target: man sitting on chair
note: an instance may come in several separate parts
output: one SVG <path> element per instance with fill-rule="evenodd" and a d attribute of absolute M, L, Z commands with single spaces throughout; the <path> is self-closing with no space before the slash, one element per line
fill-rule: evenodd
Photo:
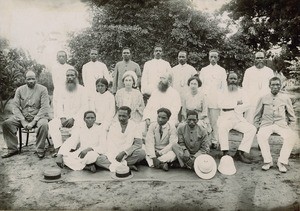
<path fill-rule="evenodd" d="M 96 116 L 95 112 L 91 111 L 86 111 L 84 115 L 85 126 L 83 126 L 79 129 L 73 132 L 72 136 L 65 141 L 60 148 L 57 155 L 56 162 L 59 167 L 63 168 L 64 164 L 70 168 L 74 170 L 89 170 L 94 173 L 96 172 L 96 168 L 94 164 L 100 154 L 104 154 L 106 151 L 106 131 L 104 127 L 94 124 L 96 120 Z"/>
<path fill-rule="evenodd" d="M 2 156 L 2 158 L 7 158 L 12 156 L 18 154 L 18 139 L 16 135 L 18 128 L 21 126 L 27 130 L 30 130 L 37 127 L 36 143 L 37 151 L 37 156 L 42 159 L 45 155 L 45 141 L 48 136 L 48 132 L 49 106 L 49 98 L 47 88 L 39 84 L 36 84 L 36 74 L 32 71 L 28 71 L 26 74 L 26 85 L 19 87 L 16 91 L 14 99 L 13 110 L 14 116 L 3 122 L 3 133 L 4 139 L 8 148 L 8 153 Z"/>

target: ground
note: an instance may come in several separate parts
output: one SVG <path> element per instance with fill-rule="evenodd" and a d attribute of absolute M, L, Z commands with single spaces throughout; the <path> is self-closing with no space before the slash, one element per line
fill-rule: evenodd
<path fill-rule="evenodd" d="M 225 176 L 218 172 L 214 178 L 209 180 L 177 181 L 133 181 L 129 180 L 121 181 L 101 181 L 69 182 L 65 180 L 54 183 L 46 183 L 41 181 L 44 169 L 57 166 L 50 154 L 51 149 L 47 150 L 46 158 L 40 160 L 34 153 L 34 139 L 30 138 L 29 146 L 23 148 L 23 152 L 10 158 L 0 159 L 0 209 L 90 209 L 113 210 L 268 210 L 272 209 L 283 210 L 299 210 L 300 198 L 300 159 L 298 154 L 291 157 L 287 173 L 280 173 L 276 167 L 266 172 L 261 170 L 262 158 L 255 141 L 250 153 L 256 162 L 249 165 L 235 162 L 237 173 L 232 176 Z M 271 141 L 272 153 L 276 162 L 281 145 L 279 136 L 272 136 Z M 234 151 L 238 145 L 240 136 L 232 133 L 231 138 Z M 2 131 L 0 131 L 0 154 L 5 153 Z M 67 178 L 73 172 L 65 167 L 62 171 L 62 177 Z M 213 151 L 217 163 L 219 163 L 218 151 Z M 99 170 L 98 175 L 104 170 Z"/>

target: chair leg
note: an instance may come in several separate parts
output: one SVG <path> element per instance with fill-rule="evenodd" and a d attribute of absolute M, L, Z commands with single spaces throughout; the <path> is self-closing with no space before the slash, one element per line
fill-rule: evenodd
<path fill-rule="evenodd" d="M 26 141 L 26 146 L 28 146 L 29 136 L 29 132 L 27 132 Z"/>
<path fill-rule="evenodd" d="M 18 128 L 19 136 L 19 153 L 21 153 L 22 149 L 22 129 L 20 128 Z"/>
<path fill-rule="evenodd" d="M 49 146 L 51 146 L 51 145 L 50 141 L 48 137 L 46 137 L 46 139 L 48 143 Z"/>

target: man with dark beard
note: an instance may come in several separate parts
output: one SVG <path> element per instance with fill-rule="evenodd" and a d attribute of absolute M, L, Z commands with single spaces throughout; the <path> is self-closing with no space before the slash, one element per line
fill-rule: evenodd
<path fill-rule="evenodd" d="M 37 127 L 36 142 L 37 152 L 37 156 L 42 159 L 45 155 L 44 147 L 45 149 L 45 141 L 48 135 L 48 130 L 49 108 L 49 98 L 47 88 L 39 84 L 36 84 L 36 74 L 32 71 L 28 71 L 26 74 L 26 85 L 19 87 L 16 91 L 14 99 L 13 110 L 14 115 L 3 123 L 3 136 L 5 141 L 8 148 L 8 153 L 2 156 L 2 158 L 7 158 L 12 156 L 18 154 L 18 139 L 16 135 L 17 131 L 20 126 L 28 130 L 30 130 L 35 127 Z"/>
<path fill-rule="evenodd" d="M 223 152 L 223 155 L 228 155 L 229 147 L 228 134 L 231 129 L 234 129 L 238 131 L 243 133 L 243 138 L 236 153 L 233 157 L 235 159 L 245 163 L 252 163 L 246 156 L 245 158 L 244 152 L 249 153 L 256 131 L 256 128 L 252 125 L 243 117 L 243 113 L 249 109 L 249 102 L 246 93 L 242 92 L 244 91 L 238 87 L 237 83 L 238 77 L 235 72 L 229 72 L 227 79 L 227 88 L 220 94 L 219 99 L 218 105 L 221 109 L 221 113 L 219 117 L 217 122 L 219 134 L 219 139 L 221 151 Z"/>
<path fill-rule="evenodd" d="M 75 128 L 79 126 L 83 123 L 82 117 L 84 113 L 87 109 L 86 107 L 87 101 L 87 95 L 85 90 L 82 86 L 78 84 L 78 75 L 77 71 L 73 69 L 69 69 L 66 73 L 66 85 L 64 90 L 61 90 L 57 98 L 57 117 L 53 119 L 53 120 L 49 122 L 49 132 L 52 138 L 52 139 L 56 153 L 63 142 L 61 132 L 71 132 L 71 128 Z"/>
<path fill-rule="evenodd" d="M 170 74 L 169 73 L 165 73 L 161 75 L 159 84 L 158 85 L 158 90 L 155 90 L 152 94 L 144 111 L 143 119 L 146 121 L 147 127 L 151 124 L 149 123 L 156 121 L 157 113 L 156 113 L 158 109 L 163 107 L 168 109 L 170 110 L 172 114 L 168 122 L 174 126 L 177 122 L 178 124 L 178 115 L 177 115 L 181 107 L 181 101 L 179 93 L 173 88 L 170 86 L 171 80 L 172 79 Z"/>

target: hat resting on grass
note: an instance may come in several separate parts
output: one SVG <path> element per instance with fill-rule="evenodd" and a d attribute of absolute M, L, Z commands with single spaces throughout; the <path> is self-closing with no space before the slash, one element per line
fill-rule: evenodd
<path fill-rule="evenodd" d="M 194 165 L 194 169 L 196 173 L 200 178 L 205 179 L 210 179 L 214 177 L 216 173 L 217 169 L 217 166 L 215 161 L 214 158 L 209 155 L 205 154 L 201 155 L 199 155 L 195 160 Z"/>
<path fill-rule="evenodd" d="M 115 173 L 112 173 L 111 177 L 116 180 L 124 180 L 129 179 L 133 177 L 133 173 L 130 170 L 128 166 L 122 165 L 118 165 L 116 168 L 116 169 Z"/>
<path fill-rule="evenodd" d="M 62 180 L 61 175 L 61 170 L 58 168 L 51 168 L 44 170 L 43 174 L 44 178 L 40 181 L 48 183 L 57 182 Z"/>

